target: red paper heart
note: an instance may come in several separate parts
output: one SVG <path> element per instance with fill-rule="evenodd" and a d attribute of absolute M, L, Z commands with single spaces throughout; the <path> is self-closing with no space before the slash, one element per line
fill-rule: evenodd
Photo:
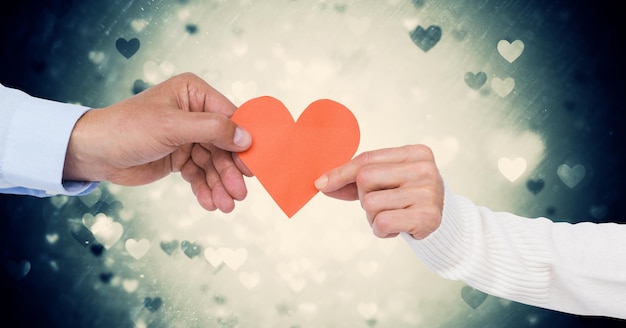
<path fill-rule="evenodd" d="M 306 204 L 318 191 L 314 185 L 314 181 L 327 171 L 350 160 L 357 150 L 360 139 L 360 130 L 356 119 L 351 111 L 343 105 L 329 99 L 320 99 L 310 104 L 304 111 L 296 122 L 282 102 L 272 97 L 266 96 L 252 99 L 241 105 L 232 117 L 233 121 L 248 130 L 252 136 L 252 146 L 244 152 L 239 153 L 239 157 L 255 176 L 286 215 L 290 218 Z"/>

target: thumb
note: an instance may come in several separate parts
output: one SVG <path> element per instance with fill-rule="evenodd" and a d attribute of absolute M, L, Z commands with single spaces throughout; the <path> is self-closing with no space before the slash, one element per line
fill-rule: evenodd
<path fill-rule="evenodd" d="M 191 112 L 179 111 L 173 134 L 170 139 L 176 143 L 176 146 L 192 143 L 212 144 L 221 149 L 234 152 L 240 152 L 246 150 L 251 146 L 252 140 L 250 133 L 243 128 L 239 126 L 226 116 L 221 114 L 202 112 Z"/>

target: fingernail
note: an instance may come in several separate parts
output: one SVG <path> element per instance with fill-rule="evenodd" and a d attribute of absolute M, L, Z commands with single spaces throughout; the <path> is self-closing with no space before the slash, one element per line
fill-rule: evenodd
<path fill-rule="evenodd" d="M 320 190 L 327 186 L 328 182 L 328 177 L 325 175 L 323 175 L 314 182 L 315 186 L 318 190 Z"/>
<path fill-rule="evenodd" d="M 237 127 L 235 131 L 234 136 L 233 142 L 238 146 L 246 148 L 250 146 L 251 142 L 251 135 L 245 130 L 239 127 Z"/>

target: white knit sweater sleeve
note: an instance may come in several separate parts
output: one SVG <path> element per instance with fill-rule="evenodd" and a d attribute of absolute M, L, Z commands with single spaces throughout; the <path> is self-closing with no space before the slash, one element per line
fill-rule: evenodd
<path fill-rule="evenodd" d="M 612 317 L 626 319 L 626 225 L 614 223 L 578 223 L 554 222 L 546 218 L 526 218 L 503 212 L 495 212 L 476 205 L 466 198 L 453 194 L 446 186 L 442 223 L 436 231 L 422 240 L 416 240 L 404 232 L 404 239 L 421 260 L 431 269 L 444 278 L 461 281 L 490 295 L 530 305 L 573 314 Z"/>

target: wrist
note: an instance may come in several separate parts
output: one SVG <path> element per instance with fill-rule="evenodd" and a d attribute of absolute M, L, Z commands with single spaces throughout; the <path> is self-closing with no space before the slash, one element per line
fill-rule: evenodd
<path fill-rule="evenodd" d="M 96 146 L 89 140 L 93 140 L 93 131 L 92 122 L 95 120 L 91 117 L 95 114 L 95 110 L 88 110 L 77 120 L 71 133 L 66 152 L 65 161 L 63 171 L 63 181 L 99 181 L 104 180 L 104 174 L 100 174 L 97 163 L 91 158 Z"/>

